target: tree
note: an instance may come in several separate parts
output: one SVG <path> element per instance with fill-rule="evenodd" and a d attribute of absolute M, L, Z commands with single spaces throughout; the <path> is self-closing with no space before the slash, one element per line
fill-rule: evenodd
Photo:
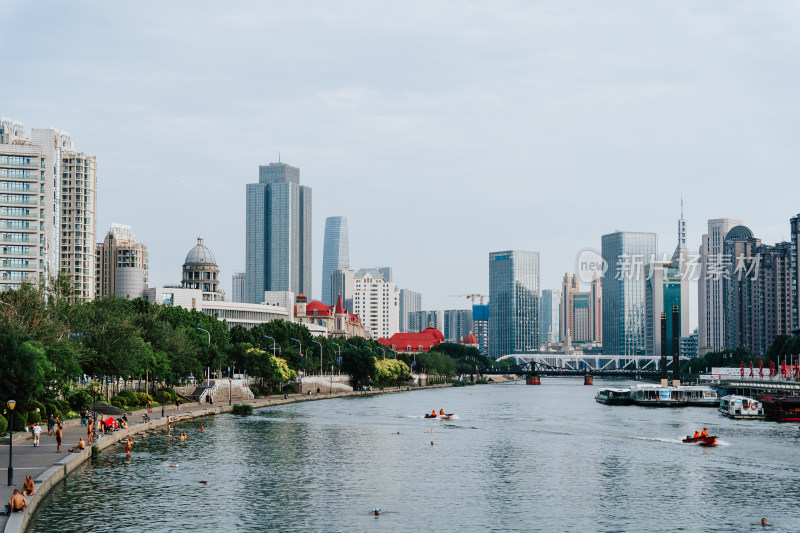
<path fill-rule="evenodd" d="M 15 333 L 0 334 L 0 388 L 7 396 L 2 401 L 13 399 L 18 403 L 18 411 L 23 412 L 30 410 L 34 405 L 34 400 L 44 394 L 45 390 L 44 385 L 49 363 L 45 354 L 45 350 L 40 343 L 28 339 Z"/>
<path fill-rule="evenodd" d="M 363 385 L 369 385 L 372 377 L 377 375 L 376 360 L 372 350 L 365 346 L 359 347 L 352 347 L 348 346 L 342 353 L 342 371 L 349 375 L 351 378 L 354 389 L 358 389 Z"/>

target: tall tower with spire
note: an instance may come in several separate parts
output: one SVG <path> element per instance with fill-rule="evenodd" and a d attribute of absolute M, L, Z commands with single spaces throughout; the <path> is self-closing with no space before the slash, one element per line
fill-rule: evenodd
<path fill-rule="evenodd" d="M 680 218 L 678 221 L 678 241 L 671 260 L 671 267 L 680 269 L 682 276 L 686 271 L 686 265 L 688 258 L 688 250 L 686 246 L 686 222 L 684 218 L 684 209 L 683 200 L 681 197 L 681 209 Z"/>

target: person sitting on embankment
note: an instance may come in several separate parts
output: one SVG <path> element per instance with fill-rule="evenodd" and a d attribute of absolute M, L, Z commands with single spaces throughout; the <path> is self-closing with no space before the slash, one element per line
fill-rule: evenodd
<path fill-rule="evenodd" d="M 81 438 L 80 436 L 78 445 L 75 447 L 68 449 L 69 452 L 80 451 L 85 449 L 86 445 L 86 444 L 84 440 L 82 436 Z"/>
<path fill-rule="evenodd" d="M 12 512 L 20 512 L 26 510 L 27 503 L 25 499 L 18 489 L 15 489 L 11 499 L 6 506 L 6 513 L 9 514 Z"/>

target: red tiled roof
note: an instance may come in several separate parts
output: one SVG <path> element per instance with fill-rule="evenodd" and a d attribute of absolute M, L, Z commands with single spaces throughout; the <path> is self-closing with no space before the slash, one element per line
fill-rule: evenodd
<path fill-rule="evenodd" d="M 420 352 L 428 352 L 433 347 L 443 342 L 444 338 L 443 334 L 435 328 L 428 328 L 420 332 L 414 333 L 395 333 L 390 339 L 381 338 L 377 341 L 383 345 L 401 351 Z"/>
<path fill-rule="evenodd" d="M 462 340 L 462 344 L 479 344 L 477 337 L 474 334 L 470 333 Z"/>

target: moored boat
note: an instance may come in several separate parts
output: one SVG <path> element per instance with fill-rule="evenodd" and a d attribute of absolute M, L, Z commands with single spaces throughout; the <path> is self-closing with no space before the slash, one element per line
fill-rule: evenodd
<path fill-rule="evenodd" d="M 735 395 L 727 395 L 720 398 L 720 404 L 718 410 L 724 415 L 736 419 L 761 419 L 765 418 L 764 406 L 756 400 L 747 397 Z"/>
<path fill-rule="evenodd" d="M 666 407 L 698 406 L 715 407 L 719 405 L 719 399 L 715 390 L 706 386 L 671 386 L 664 387 L 660 385 L 639 385 L 632 388 L 632 399 L 635 404 L 643 406 Z"/>
<path fill-rule="evenodd" d="M 612 405 L 629 405 L 633 403 L 632 396 L 632 392 L 630 388 L 625 389 L 621 388 L 603 388 L 598 391 L 595 398 L 597 402 Z"/>
<path fill-rule="evenodd" d="M 779 422 L 800 422 L 800 396 L 782 396 L 767 394 L 760 397 L 759 398 L 763 405 L 764 412 L 767 419 Z"/>

